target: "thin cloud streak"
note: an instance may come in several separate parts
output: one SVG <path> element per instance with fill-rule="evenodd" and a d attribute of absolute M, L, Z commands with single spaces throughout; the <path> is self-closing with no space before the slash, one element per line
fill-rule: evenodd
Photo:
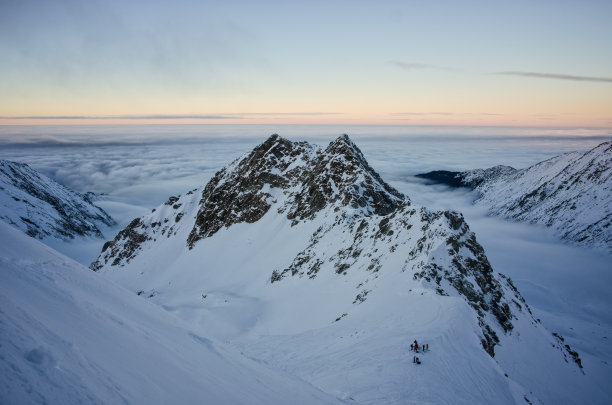
<path fill-rule="evenodd" d="M 398 61 L 391 61 L 390 63 L 397 67 L 407 71 L 420 70 L 434 70 L 453 71 L 457 70 L 452 68 L 447 67 L 430 64 L 416 63 L 409 63 Z"/>
<path fill-rule="evenodd" d="M 0 119 L 12 119 L 17 120 L 26 119 L 49 120 L 79 120 L 83 119 L 98 120 L 121 119 L 239 119 L 243 117 L 231 115 L 124 115 L 102 116 L 74 115 L 70 115 L 68 116 L 1 116 Z"/>
<path fill-rule="evenodd" d="M 434 115 L 441 116 L 503 116 L 506 114 L 494 113 L 488 113 L 484 112 L 478 113 L 464 113 L 442 112 L 396 112 L 388 114 L 393 117 L 418 116 L 418 117 L 425 116 L 430 116 Z"/>
<path fill-rule="evenodd" d="M 605 82 L 612 83 L 612 78 L 600 77 L 581 76 L 561 74 L 549 73 L 526 72 L 520 71 L 506 71 L 504 72 L 497 72 L 494 74 L 501 75 L 517 76 L 538 78 L 553 79 L 575 81 Z"/>
<path fill-rule="evenodd" d="M 338 115 L 343 115 L 347 113 L 339 112 L 285 112 L 281 113 L 271 112 L 262 112 L 258 113 L 241 113 L 241 115 L 246 116 L 317 116 Z"/>
<path fill-rule="evenodd" d="M 285 112 L 281 113 L 271 112 L 267 113 L 232 113 L 215 115 L 185 114 L 174 115 L 170 114 L 136 115 L 110 115 L 106 116 L 74 115 L 48 116 L 0 116 L 0 119 L 15 120 L 125 120 L 139 119 L 142 120 L 170 120 L 193 119 L 213 120 L 220 119 L 243 119 L 252 116 L 316 116 L 341 115 L 345 113 L 333 112 Z"/>
<path fill-rule="evenodd" d="M 397 113 L 390 113 L 391 116 L 422 116 L 435 115 L 439 115 L 448 116 L 455 115 L 455 113 L 449 112 L 399 112 Z"/>

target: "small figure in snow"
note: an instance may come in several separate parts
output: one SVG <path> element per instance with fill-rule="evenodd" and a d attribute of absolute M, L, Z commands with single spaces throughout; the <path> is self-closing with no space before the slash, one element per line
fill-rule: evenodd
<path fill-rule="evenodd" d="M 411 342 L 410 349 L 412 352 L 414 349 L 414 347 L 412 343 Z"/>
<path fill-rule="evenodd" d="M 428 352 L 428 344 L 426 344 L 426 349 Z"/>
<path fill-rule="evenodd" d="M 413 363 L 416 363 L 416 356 L 413 356 Z"/>
<path fill-rule="evenodd" d="M 416 359 L 416 364 L 419 364 L 417 365 L 421 364 L 420 360 L 417 356 Z"/>
<path fill-rule="evenodd" d="M 425 343 L 422 347 L 422 351 L 425 352 Z"/>

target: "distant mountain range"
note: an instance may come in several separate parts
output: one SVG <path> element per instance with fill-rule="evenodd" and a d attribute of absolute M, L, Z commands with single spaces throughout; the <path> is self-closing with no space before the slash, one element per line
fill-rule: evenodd
<path fill-rule="evenodd" d="M 555 403 L 582 394 L 589 383 L 582 374 L 579 355 L 542 327 L 510 279 L 492 269 L 484 251 L 461 214 L 451 211 L 432 211 L 416 205 L 389 185 L 371 168 L 357 146 L 344 134 L 324 148 L 304 142 L 292 142 L 275 135 L 218 172 L 208 184 L 181 196 L 173 196 L 149 214 L 134 220 L 104 247 L 91 268 L 203 329 L 217 338 L 233 342 L 251 356 L 277 366 L 312 383 L 323 391 L 343 393 L 339 398 L 360 403 L 402 403 L 408 399 L 423 403 L 514 403 L 520 401 Z M 414 337 L 436 349 L 419 355 L 431 365 L 416 369 L 408 346 Z"/>
<path fill-rule="evenodd" d="M 34 170 L 26 164 L 4 160 L 0 160 L 0 219 L 33 237 L 43 240 L 50 238 L 61 240 L 68 240 L 81 237 L 103 238 L 101 227 L 115 225 L 114 220 L 102 209 L 94 205 L 91 200 L 92 194 L 81 195 Z"/>
<path fill-rule="evenodd" d="M 577 245 L 600 249 L 612 252 L 612 142 L 605 142 L 586 152 L 572 152 L 549 159 L 522 170 L 518 170 L 505 166 L 498 166 L 484 170 L 480 169 L 460 172 L 437 171 L 416 175 L 421 178 L 455 187 L 468 187 L 479 193 L 475 203 L 487 208 L 490 214 L 519 221 L 543 225 L 550 228 L 561 238 Z"/>

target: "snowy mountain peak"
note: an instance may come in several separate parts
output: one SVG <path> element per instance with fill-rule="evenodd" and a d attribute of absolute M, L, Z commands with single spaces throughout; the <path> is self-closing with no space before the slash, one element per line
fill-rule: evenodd
<path fill-rule="evenodd" d="M 252 223 L 257 221 L 268 211 L 275 200 L 272 192 L 298 186 L 299 179 L 303 177 L 315 151 L 314 147 L 304 142 L 292 142 L 274 134 L 250 153 L 217 172 L 201 193 L 200 208 L 196 216 L 196 222 L 186 242 L 191 249 L 197 241 L 215 234 L 219 229 L 243 222 Z"/>
<path fill-rule="evenodd" d="M 375 170 L 371 168 L 360 150 L 346 134 L 339 137 L 326 148 L 322 158 L 318 163 L 318 167 L 323 167 L 327 170 L 319 170 L 318 176 L 328 176 L 338 189 L 345 194 L 345 205 L 349 204 L 354 208 L 364 208 L 367 213 L 375 213 L 379 215 L 386 215 L 408 201 L 406 197 L 383 181 Z M 322 183 L 326 182 L 324 178 L 317 178 Z"/>
<path fill-rule="evenodd" d="M 332 142 L 324 149 L 304 142 L 293 142 L 274 135 L 251 151 L 218 172 L 205 187 L 171 199 L 147 216 L 136 219 L 104 246 L 100 256 L 90 267 L 96 271 L 107 271 L 120 266 L 128 279 L 132 271 L 158 274 L 150 280 L 167 279 L 173 285 L 176 277 L 190 279 L 186 285 L 194 284 L 200 276 L 192 272 L 203 260 L 209 264 L 221 259 L 222 268 L 209 270 L 227 272 L 244 284 L 279 289 L 278 285 L 294 285 L 296 279 L 323 279 L 335 288 L 341 304 L 332 306 L 323 318 L 315 318 L 319 326 L 372 296 L 379 276 L 396 277 L 439 295 L 458 297 L 472 307 L 481 330 L 479 339 L 484 349 L 492 356 L 502 336 L 512 331 L 516 320 L 525 317 L 534 322 L 523 299 L 510 281 L 494 273 L 482 248 L 460 214 L 447 211 L 432 211 L 412 205 L 408 199 L 384 182 L 368 164 L 358 147 L 345 134 Z M 137 291 L 162 291 L 164 286 L 150 284 L 145 288 L 139 274 Z M 258 269 L 243 274 L 244 267 Z M 258 264 L 257 257 L 265 257 L 264 264 Z M 299 295 L 309 290 L 308 284 L 302 284 L 304 289 Z M 159 275 L 169 269 L 168 275 Z"/>
<path fill-rule="evenodd" d="M 345 134 L 329 144 L 325 150 L 305 142 L 292 142 L 273 134 L 250 153 L 217 173 L 202 192 L 201 205 L 196 217 L 196 223 L 187 240 L 188 247 L 192 248 L 197 241 L 215 234 L 219 229 L 243 222 L 254 223 L 264 216 L 272 205 L 277 205 L 278 212 L 285 214 L 295 224 L 302 220 L 311 219 L 324 208 L 330 205 L 348 206 L 372 214 L 386 215 L 406 201 L 404 196 L 385 183 L 368 164 L 358 147 Z"/>
<path fill-rule="evenodd" d="M 39 239 L 52 238 L 62 240 L 72 239 L 80 236 L 103 237 L 99 227 L 114 225 L 114 220 L 100 208 L 92 204 L 91 197 L 81 195 L 39 173 L 24 163 L 0 160 L 0 219 L 30 235 Z"/>

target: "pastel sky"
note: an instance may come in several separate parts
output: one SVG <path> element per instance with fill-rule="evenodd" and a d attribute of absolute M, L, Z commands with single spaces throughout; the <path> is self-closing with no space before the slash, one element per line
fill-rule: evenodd
<path fill-rule="evenodd" d="M 139 122 L 280 123 L 557 126 L 612 127 L 612 0 L 542 1 L 266 1 L 2 0 L 0 4 L 0 124 L 130 123 Z"/>

